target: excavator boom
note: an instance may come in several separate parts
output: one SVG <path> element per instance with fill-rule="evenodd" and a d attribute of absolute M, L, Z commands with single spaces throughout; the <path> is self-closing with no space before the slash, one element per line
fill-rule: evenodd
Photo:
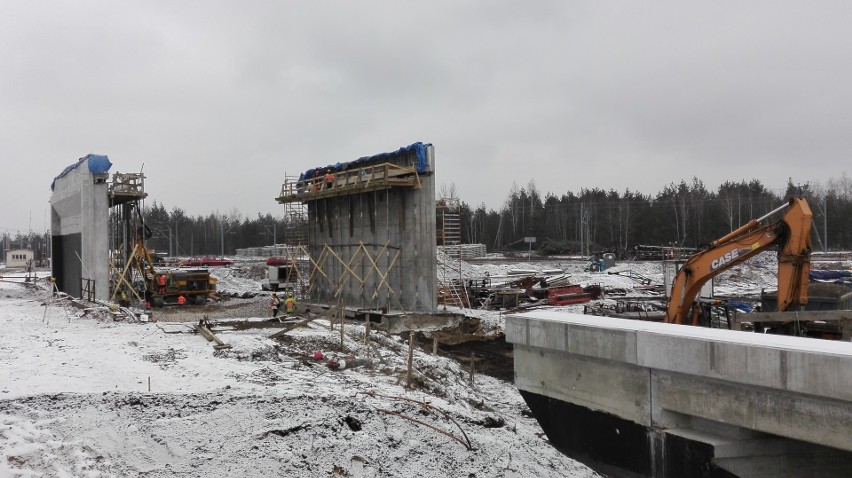
<path fill-rule="evenodd" d="M 799 305 L 804 305 L 808 303 L 808 289 L 811 247 L 810 238 L 812 223 L 812 213 L 804 198 L 792 198 L 791 203 L 791 208 L 785 215 L 783 220 L 787 227 L 789 235 L 780 247 L 778 259 L 778 311 L 784 311 L 789 310 Z M 792 201 L 798 201 L 793 206 Z"/>
<path fill-rule="evenodd" d="M 793 307 L 806 304 L 810 250 L 810 231 L 812 220 L 812 213 L 805 199 L 800 197 L 794 197 L 784 206 L 773 211 L 759 219 L 753 220 L 736 230 L 711 243 L 710 247 L 690 257 L 679 270 L 673 282 L 665 321 L 670 323 L 698 325 L 698 314 L 690 316 L 690 312 L 703 285 L 716 275 L 774 246 L 779 246 L 778 279 L 778 310 L 788 310 Z M 786 209 L 783 218 L 775 223 L 763 225 L 762 221 L 775 213 Z"/>

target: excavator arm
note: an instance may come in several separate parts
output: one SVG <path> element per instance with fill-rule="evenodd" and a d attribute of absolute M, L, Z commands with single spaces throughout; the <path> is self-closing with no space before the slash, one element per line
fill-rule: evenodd
<path fill-rule="evenodd" d="M 810 238 L 812 223 L 812 213 L 804 198 L 794 198 L 790 200 L 798 202 L 785 215 L 783 221 L 787 225 L 789 234 L 779 251 L 778 261 L 778 311 L 785 311 L 808 303 L 808 289 L 811 251 Z"/>
<path fill-rule="evenodd" d="M 760 218 L 752 221 L 710 244 L 708 248 L 690 257 L 679 270 L 673 282 L 665 321 L 670 323 L 698 325 L 698 310 L 692 308 L 703 285 L 709 280 L 724 271 L 774 246 L 779 246 L 778 277 L 778 310 L 783 311 L 807 303 L 807 291 L 810 251 L 810 232 L 813 214 L 804 198 L 794 197 L 785 205 Z M 772 215 L 786 209 L 783 218 L 775 223 L 764 225 L 763 221 Z M 695 311 L 690 318 L 690 309 Z"/>

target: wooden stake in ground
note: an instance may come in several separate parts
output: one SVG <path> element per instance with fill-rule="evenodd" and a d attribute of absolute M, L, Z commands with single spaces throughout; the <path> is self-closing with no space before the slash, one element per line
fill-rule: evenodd
<path fill-rule="evenodd" d="M 409 348 L 408 352 L 407 373 L 407 377 L 406 382 L 408 388 L 411 388 L 412 382 L 411 378 L 412 376 L 413 356 L 414 344 L 414 333 L 411 331 L 409 331 Z"/>
<path fill-rule="evenodd" d="M 472 351 L 470 359 L 469 381 L 469 385 L 472 386 L 474 385 L 474 371 L 475 355 Z"/>
<path fill-rule="evenodd" d="M 364 345 L 368 345 L 370 344 L 370 340 L 371 322 L 369 316 L 367 316 L 365 320 L 365 330 Z"/>
<path fill-rule="evenodd" d="M 432 352 L 432 356 L 437 355 L 438 345 L 438 340 L 437 338 L 433 338 L 433 343 Z"/>
<path fill-rule="evenodd" d="M 340 350 L 343 351 L 344 349 L 344 315 L 342 310 L 343 309 L 339 310 L 340 316 Z"/>

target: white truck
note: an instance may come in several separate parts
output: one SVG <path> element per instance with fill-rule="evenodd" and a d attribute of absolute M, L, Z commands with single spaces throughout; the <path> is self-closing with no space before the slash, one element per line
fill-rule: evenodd
<path fill-rule="evenodd" d="M 267 277 L 261 283 L 262 290 L 269 291 L 274 291 L 290 289 L 295 289 L 299 281 L 299 273 L 296 261 L 280 257 L 271 257 L 266 261 L 267 269 Z"/>

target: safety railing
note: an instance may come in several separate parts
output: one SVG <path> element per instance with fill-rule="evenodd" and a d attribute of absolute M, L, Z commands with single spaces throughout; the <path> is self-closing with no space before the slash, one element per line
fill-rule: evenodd
<path fill-rule="evenodd" d="M 144 173 L 123 173 L 117 172 L 114 173 L 110 187 L 110 191 L 113 193 L 144 193 Z"/>
<path fill-rule="evenodd" d="M 84 299 L 90 302 L 94 302 L 96 295 L 96 284 L 94 279 L 81 278 L 81 299 Z"/>

